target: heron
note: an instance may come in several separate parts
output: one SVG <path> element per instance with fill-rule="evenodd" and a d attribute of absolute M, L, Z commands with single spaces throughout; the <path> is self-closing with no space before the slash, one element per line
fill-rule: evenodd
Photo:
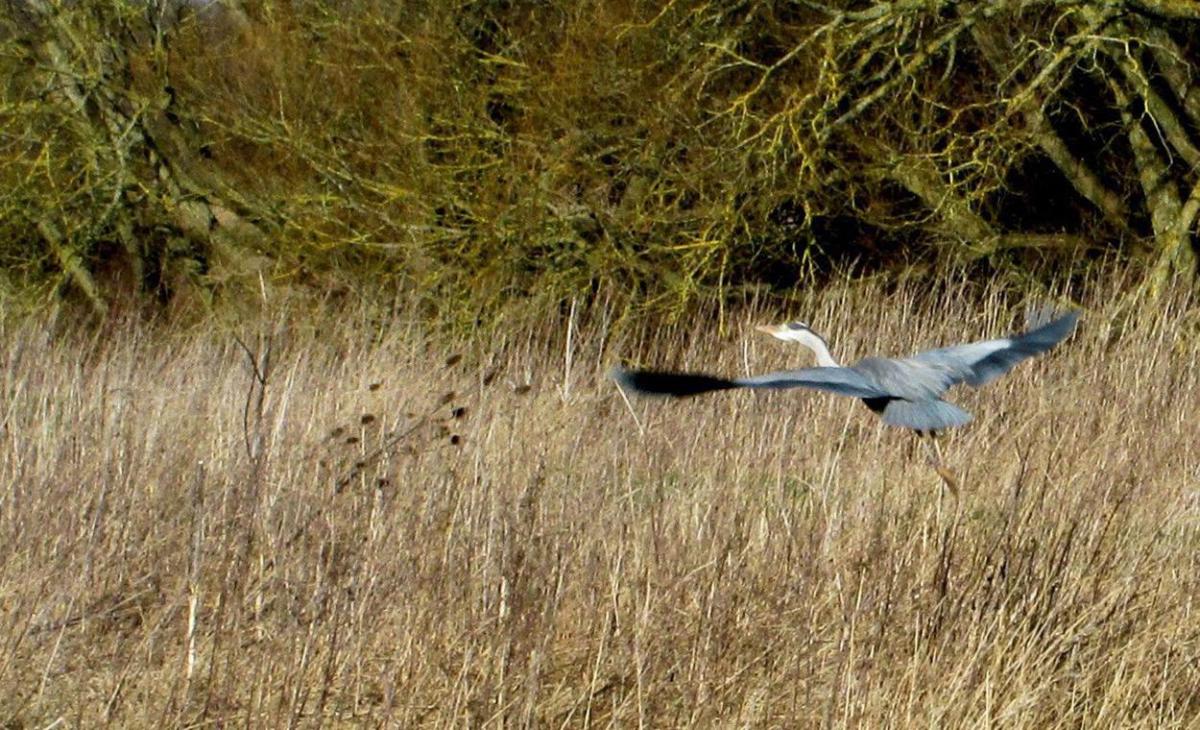
<path fill-rule="evenodd" d="M 715 391 L 743 388 L 758 389 L 808 388 L 861 399 L 870 410 L 881 416 L 885 424 L 914 430 L 927 452 L 930 463 L 956 498 L 959 490 L 956 476 L 944 465 L 936 438 L 939 431 L 965 425 L 973 419 L 969 412 L 943 399 L 944 393 L 961 382 L 977 388 L 996 380 L 1025 359 L 1047 352 L 1072 334 L 1080 316 L 1078 311 L 1071 311 L 1026 331 L 1006 337 L 934 349 L 903 358 L 867 357 L 844 367 L 832 356 L 827 341 L 805 322 L 795 321 L 780 325 L 763 325 L 755 328 L 782 341 L 796 342 L 808 348 L 816 356 L 817 367 L 787 370 L 740 378 L 725 378 L 707 374 L 643 370 L 616 369 L 612 375 L 625 390 L 646 395 L 685 397 Z"/>

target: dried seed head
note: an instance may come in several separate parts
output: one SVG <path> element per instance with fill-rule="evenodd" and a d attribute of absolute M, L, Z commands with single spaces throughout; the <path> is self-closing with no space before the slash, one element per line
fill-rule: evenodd
<path fill-rule="evenodd" d="M 513 387 L 513 392 L 518 395 L 523 395 L 529 392 L 532 388 L 532 384 L 525 384 Z"/>
<path fill-rule="evenodd" d="M 361 424 L 366 425 L 373 423 L 376 419 L 375 415 L 368 413 L 361 415 L 360 422 Z"/>
<path fill-rule="evenodd" d="M 447 358 L 445 362 L 446 367 L 452 367 L 456 365 L 461 361 L 463 356 L 460 354 L 456 353 Z"/>
<path fill-rule="evenodd" d="M 455 419 L 460 419 L 464 417 L 467 412 L 467 408 L 463 406 L 459 406 L 452 409 L 451 413 L 451 417 Z"/>
<path fill-rule="evenodd" d="M 333 429 L 330 433 L 330 438 L 337 438 L 341 436 L 345 433 L 345 428 L 340 426 Z"/>
<path fill-rule="evenodd" d="M 373 392 L 379 390 L 382 384 L 379 382 L 375 382 L 368 385 L 368 390 Z"/>
<path fill-rule="evenodd" d="M 492 368 L 483 375 L 482 382 L 483 386 L 488 386 L 492 384 L 500 372 L 500 368 Z"/>
<path fill-rule="evenodd" d="M 387 477 L 382 477 L 377 480 L 377 486 L 381 488 L 385 487 L 390 486 L 390 481 Z"/>
<path fill-rule="evenodd" d="M 355 436 L 351 436 L 345 439 L 345 444 L 356 444 L 359 442 L 359 438 Z"/>
<path fill-rule="evenodd" d="M 457 446 L 461 444 L 462 440 L 461 436 L 457 434 L 451 435 L 449 440 L 451 445 Z"/>

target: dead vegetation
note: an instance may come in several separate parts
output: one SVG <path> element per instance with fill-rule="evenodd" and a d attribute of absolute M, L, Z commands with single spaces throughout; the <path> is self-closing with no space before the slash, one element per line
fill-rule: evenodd
<path fill-rule="evenodd" d="M 0 716 L 9 727 L 73 726 L 630 726 L 1191 727 L 1200 715 L 1200 624 L 1195 620 L 1200 532 L 1197 311 L 1173 300 L 1152 315 L 1119 310 L 1108 282 L 1080 294 L 1089 311 L 1077 337 L 986 390 L 956 394 L 979 418 L 945 444 L 966 491 L 958 506 L 945 497 L 906 433 L 884 428 L 856 402 L 811 394 L 729 395 L 679 402 L 623 402 L 603 373 L 617 360 L 738 372 L 795 363 L 798 353 L 752 334 L 749 324 L 786 315 L 743 307 L 730 315 L 730 335 L 717 336 L 708 317 L 653 330 L 613 326 L 602 307 L 575 313 L 568 345 L 558 316 L 452 343 L 429 335 L 404 314 L 383 322 L 349 310 L 264 323 L 258 331 L 161 333 L 133 323 L 96 336 L 31 320 L 3 323 L 0 611 Z M 935 289 L 858 286 L 800 295 L 786 316 L 805 315 L 846 358 L 1002 333 L 1019 320 L 1021 303 L 998 289 L 949 282 Z"/>

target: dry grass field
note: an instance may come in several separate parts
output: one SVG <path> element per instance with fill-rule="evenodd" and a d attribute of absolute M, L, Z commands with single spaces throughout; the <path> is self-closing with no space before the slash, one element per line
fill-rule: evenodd
<path fill-rule="evenodd" d="M 799 295 L 787 312 L 732 308 L 720 333 L 716 317 L 696 317 L 656 331 L 612 318 L 603 306 L 492 329 L 464 342 L 429 333 L 403 314 L 388 322 L 353 313 L 282 315 L 255 325 L 190 330 L 121 322 L 97 333 L 46 320 L 10 319 L 1 325 L 0 727 L 818 727 L 1196 727 L 1200 720 L 1200 368 L 1200 313 L 1181 301 L 1145 314 L 1122 309 L 1111 281 L 1077 293 L 1086 315 L 1075 338 L 984 390 L 952 393 L 977 419 L 942 444 L 965 489 L 957 504 L 946 494 L 909 434 L 885 427 L 858 402 L 815 393 L 723 393 L 690 401 L 623 400 L 605 373 L 618 362 L 741 373 L 810 362 L 806 354 L 752 332 L 753 323 L 803 317 L 826 334 L 843 360 L 994 336 L 1020 327 L 1024 301 L 994 289 L 956 282 L 930 287 L 861 284 Z M 246 351 L 261 362 L 256 380 Z"/>

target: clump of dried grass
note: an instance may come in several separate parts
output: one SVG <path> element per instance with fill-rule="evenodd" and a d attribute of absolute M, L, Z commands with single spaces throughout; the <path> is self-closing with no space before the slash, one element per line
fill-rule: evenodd
<path fill-rule="evenodd" d="M 939 498 L 940 485 L 901 432 L 887 429 L 857 403 L 814 394 L 728 394 L 682 402 L 631 401 L 633 416 L 603 373 L 618 359 L 739 373 L 796 363 L 801 355 L 750 333 L 751 322 L 802 315 L 825 333 L 845 358 L 993 335 L 1019 323 L 1020 303 L 962 283 L 928 290 L 863 286 L 798 295 L 794 312 L 735 311 L 723 336 L 704 317 L 656 329 L 611 328 L 603 311 L 580 316 L 568 345 L 557 316 L 466 342 L 443 342 L 408 323 L 309 322 L 237 344 L 231 334 L 154 332 L 131 325 L 98 339 L 74 332 L 54 336 L 38 321 L 4 323 L 2 392 L 4 446 L 0 518 L 0 713 L 10 725 L 159 726 L 175 724 L 622 725 L 1186 726 L 1200 716 L 1200 625 L 1191 614 L 1200 570 L 1200 462 L 1194 406 L 1200 394 L 1198 319 L 1182 302 L 1149 315 L 1122 311 L 1105 284 L 1082 296 L 1091 307 L 1076 339 L 984 391 L 955 395 L 978 419 L 945 446 L 966 487 L 959 504 Z"/>

